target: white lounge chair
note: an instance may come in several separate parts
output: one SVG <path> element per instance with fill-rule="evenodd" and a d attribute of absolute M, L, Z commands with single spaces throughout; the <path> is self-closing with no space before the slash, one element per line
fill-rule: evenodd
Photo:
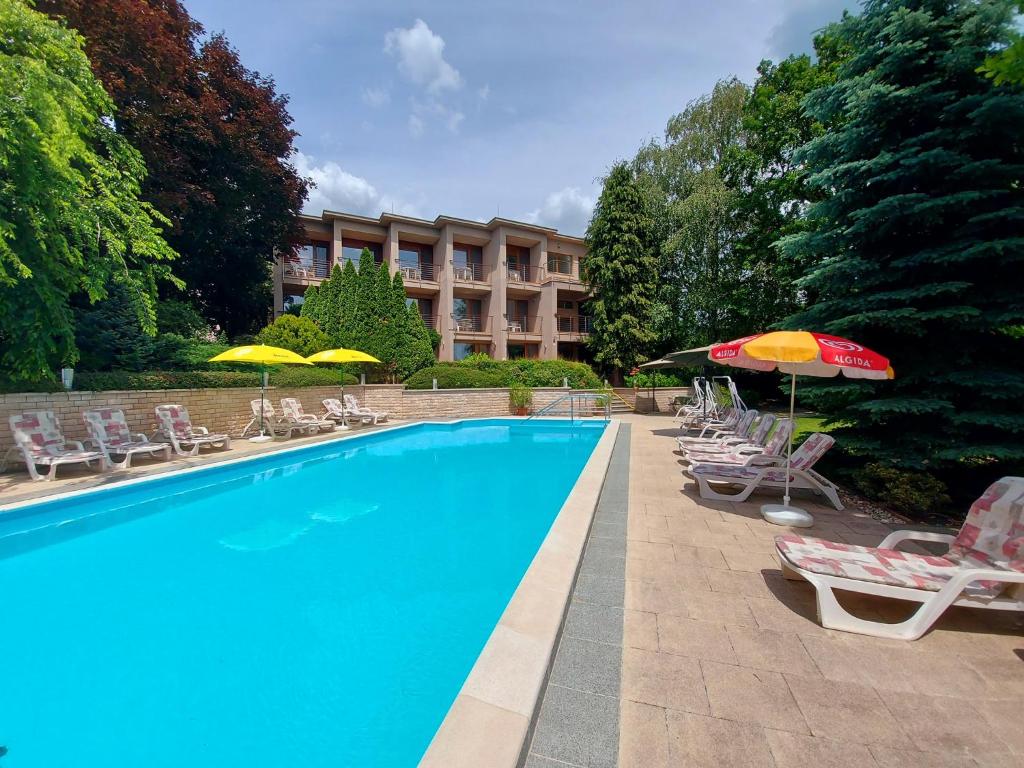
<path fill-rule="evenodd" d="M 278 415 L 270 400 L 257 398 L 250 401 L 253 417 L 241 432 L 243 438 L 252 427 L 260 428 L 262 422 L 262 429 L 274 437 L 291 438 L 293 431 L 302 434 L 315 434 L 318 430 L 317 424 L 299 421 L 286 415 Z"/>
<path fill-rule="evenodd" d="M 163 404 L 155 407 L 155 411 L 160 427 L 154 437 L 167 437 L 176 453 L 181 456 L 196 456 L 202 446 L 219 446 L 226 450 L 230 448 L 230 437 L 226 434 L 212 434 L 204 427 L 196 427 L 192 425 L 187 407 L 176 404 Z"/>
<path fill-rule="evenodd" d="M 992 484 L 972 506 L 957 536 L 906 530 L 892 532 L 875 548 L 839 543 L 795 535 L 776 536 L 776 547 L 786 577 L 807 579 L 816 590 L 819 619 L 824 627 L 891 639 L 914 640 L 922 636 L 950 605 L 1024 612 L 1024 477 L 1005 477 Z M 849 591 L 921 603 L 912 617 L 893 625 L 854 617 L 837 602 L 833 590 Z M 949 544 L 949 549 L 944 556 L 916 554 L 895 549 L 901 542 L 910 540 Z"/>
<path fill-rule="evenodd" d="M 347 417 L 344 406 L 340 400 L 335 398 L 327 398 L 322 400 L 322 404 L 324 408 L 323 418 L 331 419 L 338 424 L 347 425 Z"/>
<path fill-rule="evenodd" d="M 683 450 L 697 446 L 717 445 L 729 438 L 739 438 L 741 442 L 746 442 L 754 430 L 755 421 L 759 415 L 758 410 L 749 410 L 740 417 L 736 424 L 731 427 L 719 427 L 712 425 L 705 426 L 699 435 L 694 437 L 682 436 L 677 438 L 678 446 Z"/>
<path fill-rule="evenodd" d="M 296 398 L 281 398 L 281 407 L 284 415 L 301 423 L 306 423 L 314 425 L 321 431 L 333 431 L 338 426 L 333 420 L 326 418 L 322 418 L 312 414 L 306 414 L 300 401 Z"/>
<path fill-rule="evenodd" d="M 106 408 L 86 410 L 83 414 L 83 419 L 90 436 L 89 442 L 102 452 L 110 466 L 119 469 L 128 469 L 134 455 L 147 455 L 152 457 L 162 453 L 164 460 L 171 460 L 171 444 L 164 442 L 153 442 L 143 433 L 131 433 L 123 411 L 119 409 Z M 123 459 L 118 463 L 112 459 L 112 455 L 122 455 Z"/>
<path fill-rule="evenodd" d="M 696 480 L 702 498 L 729 501 L 744 501 L 758 488 L 784 489 L 786 480 L 785 457 L 776 457 L 774 465 L 759 467 L 709 462 L 692 464 L 686 471 Z M 822 493 L 838 511 L 844 508 L 839 498 L 836 486 L 811 468 L 834 443 L 833 437 L 820 433 L 814 433 L 805 440 L 791 456 L 789 488 L 806 489 Z M 715 485 L 737 485 L 742 486 L 738 493 L 729 494 L 713 490 Z"/>
<path fill-rule="evenodd" d="M 374 411 L 368 408 L 361 407 L 355 397 L 349 394 L 343 395 L 346 416 L 355 417 L 362 420 L 370 419 L 372 424 L 376 424 L 383 421 L 387 421 L 389 413 L 380 411 Z"/>
<path fill-rule="evenodd" d="M 92 462 L 96 461 L 100 471 L 107 469 L 110 463 L 101 451 L 87 450 L 81 441 L 65 439 L 56 415 L 51 411 L 28 411 L 8 418 L 15 445 L 8 451 L 0 465 L 0 471 L 4 470 L 8 458 L 15 453 L 20 453 L 33 480 L 54 480 L 59 465 L 83 463 L 89 468 L 93 467 Z M 38 466 L 49 466 L 49 471 L 45 476 L 38 471 Z"/>
<path fill-rule="evenodd" d="M 693 464 L 705 463 L 747 465 L 785 465 L 783 452 L 789 440 L 791 429 L 791 421 L 783 418 L 767 443 L 762 446 L 754 444 L 741 444 L 724 446 L 721 450 L 707 449 L 696 449 L 686 452 L 683 460 Z"/>
<path fill-rule="evenodd" d="M 769 435 L 774 438 L 783 429 L 788 440 L 788 428 L 780 422 L 774 433 L 772 429 L 776 424 L 776 417 L 772 414 L 763 414 L 747 438 L 736 436 L 726 436 L 714 441 L 709 441 L 693 444 L 680 444 L 684 453 L 726 453 L 736 450 L 759 453 L 764 451 L 770 441 Z M 788 420 L 783 420 L 788 424 Z"/>

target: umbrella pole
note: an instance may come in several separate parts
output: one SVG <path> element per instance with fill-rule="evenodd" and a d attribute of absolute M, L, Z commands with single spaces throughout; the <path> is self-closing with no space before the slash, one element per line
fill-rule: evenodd
<path fill-rule="evenodd" d="M 793 434 L 795 427 L 795 394 L 796 374 L 792 372 L 791 377 L 790 410 L 790 420 L 791 428 L 789 434 L 786 462 L 786 471 L 784 501 L 784 505 L 788 507 L 790 503 L 790 495 L 789 491 L 791 459 L 793 438 Z"/>
<path fill-rule="evenodd" d="M 266 379 L 265 372 L 265 367 L 261 365 L 260 370 L 261 392 L 260 419 L 260 435 L 265 437 L 264 416 L 265 390 Z"/>

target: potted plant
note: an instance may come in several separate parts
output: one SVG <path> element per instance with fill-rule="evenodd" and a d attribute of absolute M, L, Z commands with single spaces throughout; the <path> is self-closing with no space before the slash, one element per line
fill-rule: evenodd
<path fill-rule="evenodd" d="M 533 393 L 531 389 L 521 384 L 514 384 L 509 389 L 509 399 L 510 407 L 513 413 L 518 416 L 523 416 L 528 415 L 530 407 L 532 404 Z"/>

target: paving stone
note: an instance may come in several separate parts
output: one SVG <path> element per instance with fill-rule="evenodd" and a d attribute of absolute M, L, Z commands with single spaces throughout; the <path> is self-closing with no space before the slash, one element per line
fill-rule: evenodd
<path fill-rule="evenodd" d="M 683 768 L 774 768 L 764 729 L 758 726 L 689 713 L 666 711 L 669 739 L 670 765 Z"/>
<path fill-rule="evenodd" d="M 551 683 L 582 691 L 618 697 L 620 688 L 622 650 L 620 646 L 593 642 L 570 636 L 562 637 L 550 679 Z"/>
<path fill-rule="evenodd" d="M 581 572 L 577 580 L 572 599 L 592 604 L 616 607 L 622 607 L 624 603 L 626 582 L 622 577 L 606 576 Z"/>
<path fill-rule="evenodd" d="M 621 730 L 619 754 L 619 768 L 670 768 L 669 749 L 666 713 L 662 708 L 623 699 L 621 703 Z"/>
<path fill-rule="evenodd" d="M 677 616 L 659 615 L 657 620 L 658 626 L 659 648 L 662 651 L 695 658 L 700 658 L 735 664 L 737 660 L 724 625 L 717 623 L 700 621 Z"/>
<path fill-rule="evenodd" d="M 537 755 L 588 768 L 616 768 L 618 754 L 619 702 L 617 698 L 582 692 L 549 683 L 546 691 L 534 734 L 531 751 Z"/>
<path fill-rule="evenodd" d="M 773 728 L 800 733 L 811 733 L 782 675 L 778 673 L 752 669 L 704 660 L 701 664 L 712 716 Z"/>
<path fill-rule="evenodd" d="M 776 768 L 849 768 L 853 766 L 860 768 L 876 768 L 876 763 L 867 746 L 848 742 L 842 742 L 781 731 L 766 730 L 766 735 Z"/>
<path fill-rule="evenodd" d="M 676 655 L 629 648 L 625 648 L 623 652 L 622 669 L 622 698 L 666 708 L 703 714 L 711 714 L 699 661 L 695 659 Z"/>
<path fill-rule="evenodd" d="M 815 676 L 819 674 L 817 667 L 801 643 L 799 636 L 793 633 L 785 633 L 753 627 L 737 626 L 727 626 L 730 641 L 741 666 L 778 672 L 785 672 L 800 675 Z"/>
<path fill-rule="evenodd" d="M 622 644 L 623 608 L 594 605 L 577 601 L 573 601 L 570 605 L 563 632 L 567 636 L 618 646 Z"/>
<path fill-rule="evenodd" d="M 786 680 L 800 709 L 815 736 L 865 744 L 884 744 L 901 747 L 910 743 L 908 735 L 898 724 L 874 689 L 867 686 L 854 683 L 842 683 L 821 678 L 812 678 L 786 675 Z"/>

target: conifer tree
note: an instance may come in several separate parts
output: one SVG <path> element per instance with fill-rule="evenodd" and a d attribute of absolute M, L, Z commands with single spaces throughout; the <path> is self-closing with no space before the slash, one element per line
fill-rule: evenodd
<path fill-rule="evenodd" d="M 976 71 L 993 49 L 1011 39 L 1013 2 L 938 2 L 934 0 L 868 0 L 861 16 L 850 16 L 830 29 L 853 54 L 840 68 L 837 82 L 812 92 L 804 104 L 811 115 L 830 129 L 804 146 L 799 157 L 808 164 L 810 184 L 826 196 L 809 211 L 809 230 L 782 240 L 783 252 L 800 263 L 814 265 L 801 286 L 818 300 L 786 321 L 786 326 L 837 334 L 862 343 L 890 357 L 898 378 L 887 384 L 832 380 L 809 389 L 815 403 L 840 425 L 838 440 L 850 453 L 899 466 L 947 469 L 977 466 L 989 477 L 1024 461 L 1024 365 L 1024 337 L 1024 296 L 1019 278 L 1024 271 L 1024 145 L 1019 136 L 1024 120 L 1024 94 L 1019 86 L 996 86 Z M 973 496 L 988 478 L 971 479 Z"/>
<path fill-rule="evenodd" d="M 648 207 L 629 167 L 621 162 L 614 165 L 607 177 L 586 234 L 589 255 L 581 263 L 581 278 L 591 286 L 593 297 L 587 304 L 594 320 L 590 343 L 596 361 L 611 372 L 614 378 L 621 381 L 622 369 L 628 370 L 647 359 L 658 339 L 651 317 L 658 294 L 659 262 L 653 246 L 653 221 L 648 212 Z"/>

